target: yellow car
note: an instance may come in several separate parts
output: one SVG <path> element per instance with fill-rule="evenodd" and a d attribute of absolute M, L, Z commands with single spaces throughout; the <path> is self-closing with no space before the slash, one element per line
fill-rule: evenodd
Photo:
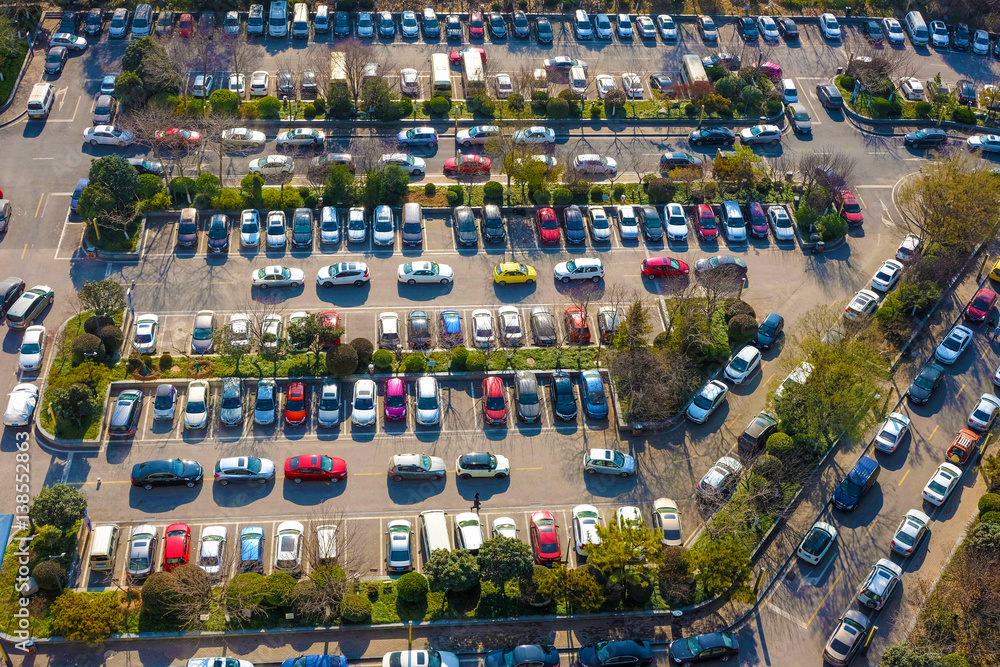
<path fill-rule="evenodd" d="M 521 283 L 532 284 L 536 281 L 537 275 L 536 270 L 531 266 L 517 262 L 505 262 L 496 266 L 494 270 L 494 282 L 499 285 L 505 285 L 509 283 Z"/>
<path fill-rule="evenodd" d="M 1000 281 L 1000 260 L 999 258 L 989 273 L 989 277 L 994 280 Z"/>

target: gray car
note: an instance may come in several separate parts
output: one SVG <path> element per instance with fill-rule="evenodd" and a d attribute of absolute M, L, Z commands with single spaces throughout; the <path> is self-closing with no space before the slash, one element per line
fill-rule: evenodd
<path fill-rule="evenodd" d="M 219 460 L 215 465 L 214 473 L 215 479 L 222 487 L 231 483 L 248 482 L 254 482 L 264 484 L 275 479 L 275 467 L 272 460 L 254 457 L 230 457 Z"/>
<path fill-rule="evenodd" d="M 216 321 L 214 312 L 209 310 L 203 310 L 198 312 L 195 318 L 191 346 L 193 352 L 199 354 L 211 353 L 214 345 L 213 339 Z"/>
<path fill-rule="evenodd" d="M 471 207 L 467 206 L 460 206 L 454 210 L 454 227 L 459 244 L 463 246 L 471 246 L 478 244 L 478 231 L 475 222 L 475 217 Z"/>
<path fill-rule="evenodd" d="M 23 292 L 8 310 L 6 315 L 8 326 L 15 329 L 24 329 L 31 325 L 34 321 L 54 300 L 54 292 L 51 287 L 44 285 L 37 285 Z"/>
<path fill-rule="evenodd" d="M 147 524 L 135 527 L 132 531 L 128 546 L 129 559 L 127 569 L 128 576 L 134 579 L 142 579 L 147 577 L 155 570 L 156 564 L 158 537 L 156 528 Z"/>
<path fill-rule="evenodd" d="M 539 397 L 539 385 L 533 372 L 527 371 L 517 371 L 514 386 L 515 397 L 518 418 L 526 422 L 534 422 L 539 419 L 541 411 L 541 405 Z"/>
<path fill-rule="evenodd" d="M 223 425 L 230 427 L 240 424 L 244 418 L 244 393 L 242 380 L 234 377 L 229 377 L 224 380 L 222 390 L 220 412 L 220 420 Z"/>
<path fill-rule="evenodd" d="M 795 133 L 806 134 L 811 133 L 811 120 L 807 108 L 802 103 L 793 103 L 786 106 L 785 112 L 788 122 Z"/>
<path fill-rule="evenodd" d="M 394 456 L 390 462 L 388 469 L 388 475 L 396 482 L 412 479 L 430 479 L 439 480 L 444 479 L 447 471 L 446 463 L 442 458 L 420 454 L 400 454 Z"/>

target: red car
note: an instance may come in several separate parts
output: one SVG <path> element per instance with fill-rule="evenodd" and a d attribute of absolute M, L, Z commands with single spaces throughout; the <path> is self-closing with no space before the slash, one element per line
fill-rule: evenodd
<path fill-rule="evenodd" d="M 391 378 L 386 382 L 385 389 L 384 409 L 386 419 L 391 420 L 398 420 L 405 419 L 407 402 L 406 387 L 405 381 L 400 378 Z"/>
<path fill-rule="evenodd" d="M 157 131 L 154 136 L 155 140 L 159 143 L 163 144 L 178 145 L 196 145 L 200 143 L 201 136 L 199 132 L 178 128 L 167 128 L 169 129 Z"/>
<path fill-rule="evenodd" d="M 491 161 L 489 157 L 478 155 L 467 155 L 463 154 L 457 158 L 450 158 L 444 161 L 444 172 L 447 175 L 462 174 L 489 174 L 491 167 Z"/>
<path fill-rule="evenodd" d="M 589 343 L 591 339 L 591 335 L 585 311 L 580 306 L 571 306 L 566 309 L 564 319 L 566 330 L 571 342 L 584 342 Z"/>
<path fill-rule="evenodd" d="M 547 565 L 561 561 L 561 551 L 557 529 L 554 516 L 551 512 L 542 510 L 532 514 L 530 524 L 530 535 L 532 548 L 536 562 L 543 565 Z"/>
<path fill-rule="evenodd" d="M 285 406 L 285 422 L 289 425 L 296 426 L 300 426 L 304 424 L 306 420 L 306 403 L 304 382 L 293 382 L 288 385 Z"/>
<path fill-rule="evenodd" d="M 835 200 L 840 216 L 852 226 L 858 226 L 863 224 L 863 214 L 861 206 L 858 200 L 851 190 L 844 188 L 837 191 L 835 195 Z"/>
<path fill-rule="evenodd" d="M 335 337 L 327 337 L 322 331 L 328 328 L 334 330 L 341 328 L 339 314 L 335 311 L 327 311 L 319 315 L 319 324 L 321 331 L 321 337 L 322 349 L 326 350 L 341 343 L 341 338 L 339 335 Z"/>
<path fill-rule="evenodd" d="M 484 48 L 479 47 L 470 47 L 472 48 L 461 50 L 456 50 L 449 53 L 449 61 L 451 65 L 458 65 L 462 64 L 462 57 L 466 51 L 474 51 L 479 53 L 483 64 L 486 64 L 487 59 Z"/>
<path fill-rule="evenodd" d="M 170 572 L 178 566 L 189 563 L 191 547 L 191 529 L 186 523 L 170 524 L 165 530 L 163 571 Z"/>
<path fill-rule="evenodd" d="M 551 208 L 542 208 L 537 210 L 536 215 L 536 221 L 541 242 L 549 244 L 554 243 L 558 243 L 560 239 L 559 223 L 555 211 Z"/>
<path fill-rule="evenodd" d="M 654 279 L 660 277 L 675 277 L 689 274 L 689 267 L 687 263 L 670 257 L 650 257 L 643 261 L 641 265 L 641 273 L 645 278 Z"/>
<path fill-rule="evenodd" d="M 987 316 L 997 302 L 998 294 L 988 287 L 981 287 L 966 307 L 964 311 L 964 316 L 971 321 L 980 322 L 984 321 Z"/>
<path fill-rule="evenodd" d="M 470 13 L 470 26 L 469 30 L 470 34 L 470 38 L 474 38 L 483 39 L 485 32 L 484 21 L 482 12 L 478 11 L 474 11 Z"/>
<path fill-rule="evenodd" d="M 191 36 L 193 28 L 193 18 L 191 13 L 185 13 L 181 15 L 178 26 L 178 34 L 182 37 L 187 37 Z"/>
<path fill-rule="evenodd" d="M 347 475 L 346 463 L 343 459 L 321 455 L 302 455 L 288 458 L 285 462 L 284 471 L 285 479 L 290 479 L 299 484 L 304 480 L 315 480 L 333 482 L 343 481 Z"/>
<path fill-rule="evenodd" d="M 507 414 L 506 401 L 504 389 L 504 385 L 502 379 L 496 376 L 489 376 L 484 379 L 482 384 L 483 398 L 483 410 L 485 423 L 491 425 L 506 423 Z"/>
<path fill-rule="evenodd" d="M 699 238 L 704 241 L 717 241 L 719 233 L 717 219 L 709 204 L 701 204 L 696 206 L 694 214 L 694 226 Z"/>

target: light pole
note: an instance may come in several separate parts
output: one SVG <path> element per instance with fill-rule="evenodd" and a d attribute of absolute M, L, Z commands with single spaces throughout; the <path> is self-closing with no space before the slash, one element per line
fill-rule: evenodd
<path fill-rule="evenodd" d="M 85 352 L 84 355 L 88 362 L 89 383 L 92 394 L 96 397 L 96 388 L 94 382 L 92 371 L 92 366 L 97 356 L 97 352 L 95 351 L 93 352 Z"/>
<path fill-rule="evenodd" d="M 117 578 L 112 578 L 112 582 L 120 592 L 126 593 L 126 605 L 124 615 L 124 629 L 127 634 L 129 626 L 128 621 L 128 610 L 131 605 L 131 595 L 130 590 L 122 588 Z"/>

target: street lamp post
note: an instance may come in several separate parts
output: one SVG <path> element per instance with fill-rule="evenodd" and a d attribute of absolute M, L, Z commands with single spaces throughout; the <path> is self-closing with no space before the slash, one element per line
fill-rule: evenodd
<path fill-rule="evenodd" d="M 96 388 L 94 382 L 92 370 L 92 366 L 97 356 L 97 352 L 95 351 L 93 352 L 85 352 L 84 355 L 88 362 L 89 383 L 92 394 L 96 397 Z"/>
<path fill-rule="evenodd" d="M 120 592 L 126 593 L 126 605 L 124 615 L 124 627 L 126 634 L 129 628 L 128 619 L 128 610 L 131 605 L 131 595 L 130 590 L 124 589 L 121 586 L 117 578 L 112 578 L 112 582 Z"/>

